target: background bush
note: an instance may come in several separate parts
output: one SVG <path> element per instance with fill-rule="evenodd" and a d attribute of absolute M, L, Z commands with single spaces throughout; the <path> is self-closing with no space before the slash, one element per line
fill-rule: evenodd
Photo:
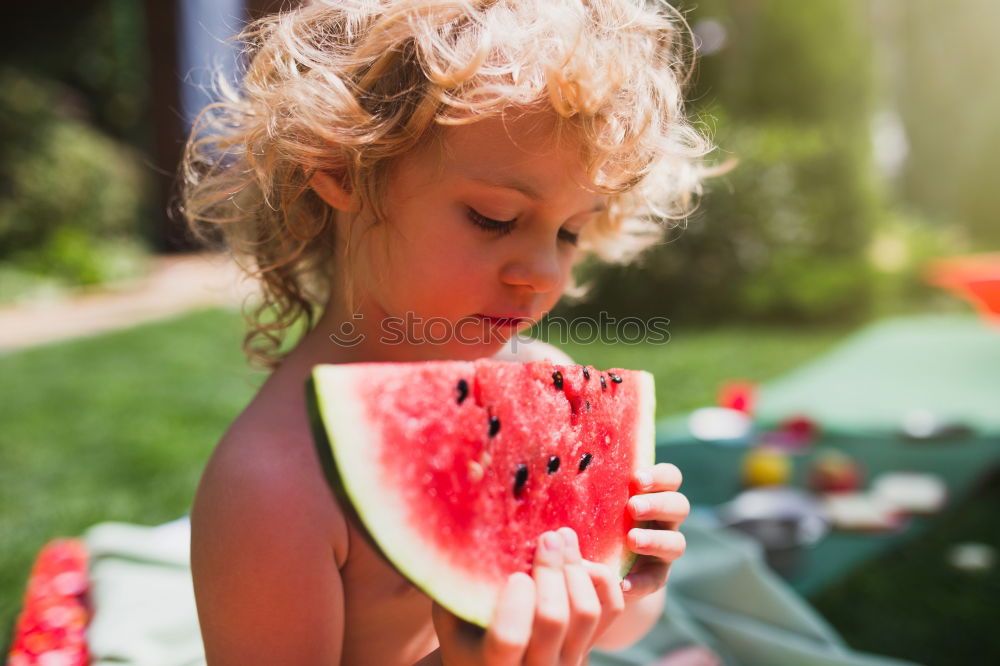
<path fill-rule="evenodd" d="M 840 0 L 677 0 L 702 46 L 689 106 L 722 148 L 715 159 L 737 158 L 739 164 L 727 174 L 709 181 L 702 203 L 685 227 L 670 231 L 664 243 L 650 250 L 634 265 L 622 267 L 583 266 L 580 275 L 596 283 L 587 301 L 562 305 L 559 315 L 592 315 L 603 309 L 620 316 L 639 313 L 666 316 L 678 323 L 733 321 L 851 322 L 882 313 L 953 303 L 923 283 L 923 270 L 929 258 L 996 248 L 1000 235 L 994 212 L 1000 204 L 1000 188 L 988 186 L 1000 148 L 996 119 L 1000 107 L 1000 45 L 985 34 L 1000 8 L 978 0 L 943 6 L 927 2 Z M 889 118 L 903 137 L 903 165 L 896 173 L 884 166 L 884 145 L 875 153 L 876 119 Z"/>
<path fill-rule="evenodd" d="M 128 0 L 81 0 L 60 5 L 56 12 L 50 3 L 15 3 L 6 10 L 12 29 L 0 43 L 0 302 L 16 299 L 26 300 L 39 296 L 39 287 L 92 284 L 134 275 L 142 269 L 150 234 L 149 214 L 155 204 L 146 183 L 153 160 L 143 154 L 150 144 L 149 81 L 142 4 Z"/>
<path fill-rule="evenodd" d="M 926 0 L 897 0 L 881 4 L 881 12 L 875 14 L 878 37 L 892 48 L 890 83 L 911 147 L 897 190 L 902 198 L 942 225 L 959 234 L 970 249 L 1000 251 L 1000 224 L 996 221 L 1000 203 L 1000 190 L 995 183 L 1000 168 L 1000 42 L 995 35 L 1000 16 L 1000 4 L 992 0 L 964 0 L 944 5 Z"/>
<path fill-rule="evenodd" d="M 647 253 L 638 265 L 606 269 L 589 302 L 570 307 L 575 312 L 606 309 L 622 313 L 662 314 L 686 321 L 776 319 L 798 321 L 859 319 L 869 312 L 872 293 L 871 272 L 865 257 L 878 209 L 867 129 L 871 106 L 872 71 L 865 18 L 857 3 L 837 0 L 742 2 L 707 0 L 686 13 L 696 32 L 708 26 L 726 33 L 721 49 L 704 51 L 693 92 L 693 107 L 722 149 L 716 160 L 735 155 L 738 165 L 726 175 L 708 183 L 710 191 L 686 227 L 672 231 L 668 241 Z"/>
<path fill-rule="evenodd" d="M 75 115 L 72 91 L 10 67 L 0 68 L 0 261 L 7 272 L 46 276 L 68 284 L 93 284 L 134 274 L 141 262 L 143 244 L 137 230 L 144 199 L 144 185 L 136 154 Z"/>

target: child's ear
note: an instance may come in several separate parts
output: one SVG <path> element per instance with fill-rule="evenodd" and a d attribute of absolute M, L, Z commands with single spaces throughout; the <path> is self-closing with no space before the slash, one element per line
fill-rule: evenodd
<path fill-rule="evenodd" d="M 317 170 L 310 179 L 310 186 L 327 204 L 336 209 L 343 212 L 355 211 L 355 204 L 352 193 L 349 187 L 333 173 L 329 171 Z"/>

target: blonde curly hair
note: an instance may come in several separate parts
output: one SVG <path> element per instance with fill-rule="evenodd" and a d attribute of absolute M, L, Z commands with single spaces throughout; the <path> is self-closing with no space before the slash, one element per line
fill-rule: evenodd
<path fill-rule="evenodd" d="M 513 108 L 551 108 L 562 126 L 572 128 L 585 144 L 590 178 L 608 197 L 608 208 L 580 234 L 580 257 L 593 255 L 606 261 L 626 261 L 662 237 L 665 221 L 682 219 L 690 211 L 706 170 L 702 160 L 713 146 L 684 116 L 683 90 L 693 62 L 689 30 L 682 16 L 662 0 L 313 0 L 297 8 L 253 22 L 240 37 L 246 45 L 246 63 L 240 90 L 221 89 L 221 100 L 203 110 L 193 128 L 182 165 L 182 211 L 193 231 L 204 240 L 224 240 L 247 272 L 261 280 L 263 298 L 248 314 L 244 349 L 250 359 L 270 368 L 280 363 L 283 340 L 297 322 L 311 328 L 334 286 L 331 268 L 335 253 L 333 211 L 308 185 L 318 169 L 337 174 L 378 223 L 384 222 L 380 204 L 393 160 L 432 137 L 437 126 L 471 123 Z"/>

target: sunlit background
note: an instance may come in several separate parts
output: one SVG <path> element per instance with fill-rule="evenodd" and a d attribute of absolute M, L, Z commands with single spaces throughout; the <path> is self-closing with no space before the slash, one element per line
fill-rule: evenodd
<path fill-rule="evenodd" d="M 589 300 L 560 304 L 556 315 L 668 316 L 672 343 L 658 348 L 569 347 L 573 357 L 593 364 L 651 368 L 658 377 L 658 417 L 716 403 L 719 383 L 734 378 L 766 383 L 816 358 L 864 327 L 896 317 L 938 315 L 975 320 L 971 304 L 927 282 L 935 259 L 1000 251 L 1000 43 L 995 34 L 1000 5 L 992 0 L 704 0 L 677 3 L 693 29 L 699 64 L 691 84 L 690 109 L 720 148 L 714 160 L 736 159 L 736 167 L 709 182 L 695 214 L 637 262 L 624 267 L 583 266 L 581 277 L 595 281 Z M 281 6 L 283 2 L 81 0 L 69 3 L 18 2 L 4 9 L 8 28 L 0 45 L 0 322 L 0 378 L 0 635 L 10 637 L 33 556 L 53 536 L 75 536 L 104 519 L 156 524 L 184 515 L 210 448 L 261 380 L 241 360 L 239 296 L 170 309 L 171 317 L 141 327 L 40 346 L 32 342 L 74 336 L 73 304 L 102 294 L 124 294 L 197 249 L 171 211 L 176 191 L 173 178 L 188 122 L 206 101 L 212 72 L 234 73 L 238 50 L 229 40 L 246 18 Z M 994 457 L 975 474 L 966 477 L 945 517 L 921 523 L 915 534 L 854 561 L 820 587 L 800 590 L 854 648 L 930 664 L 953 664 L 957 640 L 965 664 L 1000 662 L 1000 640 L 993 629 L 1000 576 L 991 565 L 978 573 L 960 572 L 947 559 L 957 544 L 1000 547 L 993 517 L 1000 501 Z M 49 335 L 13 330 L 45 316 Z"/>

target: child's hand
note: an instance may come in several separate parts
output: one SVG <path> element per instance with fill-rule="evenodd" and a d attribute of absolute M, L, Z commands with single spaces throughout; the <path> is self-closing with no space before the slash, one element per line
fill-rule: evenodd
<path fill-rule="evenodd" d="M 432 614 L 440 645 L 440 661 L 447 666 L 488 665 L 576 666 L 584 662 L 597 637 L 624 611 L 624 598 L 615 577 L 608 568 L 582 560 L 575 531 L 562 527 L 558 532 L 548 532 L 540 536 L 531 577 L 523 573 L 513 574 L 502 591 L 490 627 L 485 631 L 466 623 L 435 603 Z"/>
<path fill-rule="evenodd" d="M 634 478 L 638 492 L 629 499 L 629 510 L 637 521 L 652 521 L 651 528 L 633 528 L 628 535 L 629 548 L 640 555 L 631 571 L 622 583 L 625 598 L 630 600 L 651 594 L 666 584 L 670 563 L 682 555 L 686 546 L 685 538 L 677 529 L 689 513 L 690 505 L 686 497 L 677 491 L 681 483 L 681 473 L 677 467 L 668 463 L 661 463 L 639 471 Z"/>

